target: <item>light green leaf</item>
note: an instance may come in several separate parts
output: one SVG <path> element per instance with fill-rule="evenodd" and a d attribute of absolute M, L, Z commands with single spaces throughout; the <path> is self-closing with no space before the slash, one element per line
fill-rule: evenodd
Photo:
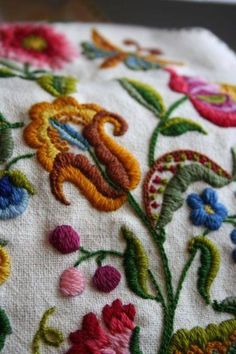
<path fill-rule="evenodd" d="M 21 171 L 17 170 L 10 170 L 5 173 L 9 175 L 12 182 L 16 187 L 23 188 L 27 190 L 31 195 L 35 194 L 35 190 L 34 188 L 27 178 Z"/>
<path fill-rule="evenodd" d="M 0 130 L 0 163 L 4 163 L 5 162 L 11 157 L 13 153 L 14 143 L 11 130 L 6 128 L 7 129 Z M 0 127 L 4 127 L 6 123 L 2 122 L 0 123 Z"/>
<path fill-rule="evenodd" d="M 78 80 L 73 77 L 67 76 L 69 77 L 61 76 L 48 75 L 44 75 L 37 79 L 38 84 L 45 90 L 51 94 L 56 97 L 63 96 L 65 96 L 73 93 L 76 92 L 76 85 L 77 81 Z"/>
<path fill-rule="evenodd" d="M 236 148 L 232 148 L 231 150 L 232 154 L 233 164 L 233 169 L 232 174 L 234 182 L 236 179 Z"/>
<path fill-rule="evenodd" d="M 1 66 L 0 71 L 0 78 L 6 78 L 15 77 L 16 75 L 15 76 L 14 72 L 7 68 L 2 68 Z"/>
<path fill-rule="evenodd" d="M 225 94 L 218 94 L 216 95 L 198 95 L 197 98 L 208 103 L 217 104 L 221 104 L 225 102 L 227 97 Z"/>
<path fill-rule="evenodd" d="M 200 294 L 208 305 L 210 302 L 210 289 L 213 282 L 219 270 L 220 266 L 221 259 L 219 250 L 214 243 L 210 240 L 203 236 L 199 236 L 201 237 L 196 237 L 191 240 L 189 246 L 189 252 L 193 253 L 200 249 L 201 255 L 200 259 L 201 265 L 198 271 L 198 280 L 197 287 Z"/>
<path fill-rule="evenodd" d="M 127 247 L 124 254 L 124 265 L 125 273 L 128 285 L 131 290 L 137 295 L 145 299 L 150 298 L 155 298 L 148 294 L 147 286 L 148 272 L 148 258 L 146 253 L 140 240 L 126 227 L 122 227 L 122 232 L 125 239 L 127 243 Z"/>
<path fill-rule="evenodd" d="M 208 133 L 203 129 L 201 125 L 189 119 L 177 117 L 176 117 L 169 120 L 162 126 L 160 132 L 161 130 L 162 135 L 169 136 L 178 136 L 190 131 L 197 131 L 204 134 Z"/>
<path fill-rule="evenodd" d="M 164 113 L 166 109 L 163 100 L 161 96 L 154 88 L 149 85 L 135 80 L 132 80 L 125 78 L 119 80 L 120 83 L 133 98 L 149 110 L 151 111 L 158 117 Z"/>

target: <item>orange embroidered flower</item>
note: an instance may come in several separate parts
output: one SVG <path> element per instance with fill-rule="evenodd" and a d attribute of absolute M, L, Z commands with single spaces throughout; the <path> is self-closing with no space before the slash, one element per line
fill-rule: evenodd
<path fill-rule="evenodd" d="M 24 135 L 26 142 L 32 147 L 37 149 L 37 156 L 40 163 L 50 174 L 51 190 L 55 197 L 64 204 L 70 204 L 63 192 L 63 184 L 65 181 L 73 183 L 90 202 L 96 208 L 103 211 L 110 211 L 118 209 L 126 200 L 128 191 L 136 187 L 140 180 L 141 175 L 138 161 L 134 157 L 128 150 L 117 144 L 113 138 L 107 134 L 104 127 L 107 122 L 114 126 L 114 136 L 120 136 L 124 134 L 128 127 L 124 119 L 118 115 L 106 111 L 96 104 L 80 104 L 74 99 L 70 97 L 56 99 L 52 104 L 44 102 L 34 105 L 30 111 L 30 116 L 32 121 L 25 130 Z M 75 154 L 75 149 L 86 151 L 90 158 L 82 154 Z M 80 125 L 84 126 L 81 133 L 72 125 Z"/>

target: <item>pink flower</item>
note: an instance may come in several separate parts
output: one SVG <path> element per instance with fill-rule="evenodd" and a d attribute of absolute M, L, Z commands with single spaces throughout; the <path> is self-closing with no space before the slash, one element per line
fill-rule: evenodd
<path fill-rule="evenodd" d="M 77 52 L 76 48 L 71 44 L 63 34 L 59 33 L 52 27 L 48 25 L 34 24 L 5 24 L 0 26 L 0 57 L 2 57 L 18 61 L 31 64 L 37 67 L 50 67 L 54 69 L 62 68 L 65 63 L 71 61 L 76 56 Z"/>
<path fill-rule="evenodd" d="M 83 273 L 79 270 L 73 267 L 67 269 L 61 274 L 60 281 L 59 285 L 61 293 L 65 296 L 76 296 L 82 294 L 85 288 L 85 279 Z"/>
<path fill-rule="evenodd" d="M 200 115 L 204 118 L 219 126 L 226 127 L 231 127 L 236 126 L 236 108 L 235 87 L 228 85 L 213 84 L 209 84 L 204 80 L 200 78 L 179 75 L 175 71 L 168 69 L 171 74 L 169 85 L 172 90 L 182 93 L 188 96 L 193 105 Z"/>
<path fill-rule="evenodd" d="M 113 302 L 111 306 L 107 305 L 102 310 L 103 320 L 106 326 L 104 329 L 94 313 L 90 313 L 83 317 L 82 328 L 70 334 L 70 341 L 72 342 L 72 346 L 67 353 L 68 354 L 130 354 L 129 345 L 132 331 L 135 327 L 133 320 L 134 320 L 136 310 L 132 304 L 123 305 L 121 301 L 118 299 Z"/>

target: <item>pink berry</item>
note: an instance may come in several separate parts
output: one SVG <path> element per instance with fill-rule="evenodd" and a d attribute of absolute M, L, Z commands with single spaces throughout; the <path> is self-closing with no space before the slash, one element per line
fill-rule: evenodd
<path fill-rule="evenodd" d="M 83 274 L 81 271 L 74 267 L 66 269 L 61 275 L 59 285 L 61 293 L 66 296 L 76 296 L 82 294 L 85 288 L 85 279 Z"/>
<path fill-rule="evenodd" d="M 67 225 L 61 225 L 57 227 L 50 233 L 49 237 L 49 241 L 52 245 L 56 249 L 63 254 L 68 254 L 76 251 L 79 250 L 80 246 L 80 237 L 79 235 L 71 226 Z"/>
<path fill-rule="evenodd" d="M 108 265 L 104 266 L 102 266 L 98 267 L 93 277 L 93 285 L 100 291 L 108 293 L 115 289 L 118 285 L 121 279 L 121 275 L 119 271 L 113 267 Z"/>

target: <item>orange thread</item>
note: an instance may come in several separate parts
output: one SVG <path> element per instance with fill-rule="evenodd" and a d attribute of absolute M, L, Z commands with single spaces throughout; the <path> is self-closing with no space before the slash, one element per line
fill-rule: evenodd
<path fill-rule="evenodd" d="M 126 201 L 126 196 L 122 193 L 111 188 L 103 178 L 96 166 L 91 165 L 87 157 L 81 155 L 67 154 L 63 153 L 58 155 L 55 160 L 54 167 L 50 175 L 51 186 L 52 192 L 58 200 L 67 205 L 71 204 L 65 197 L 63 191 L 63 183 L 66 181 L 75 184 L 95 208 L 102 211 L 112 211 L 117 209 Z"/>

